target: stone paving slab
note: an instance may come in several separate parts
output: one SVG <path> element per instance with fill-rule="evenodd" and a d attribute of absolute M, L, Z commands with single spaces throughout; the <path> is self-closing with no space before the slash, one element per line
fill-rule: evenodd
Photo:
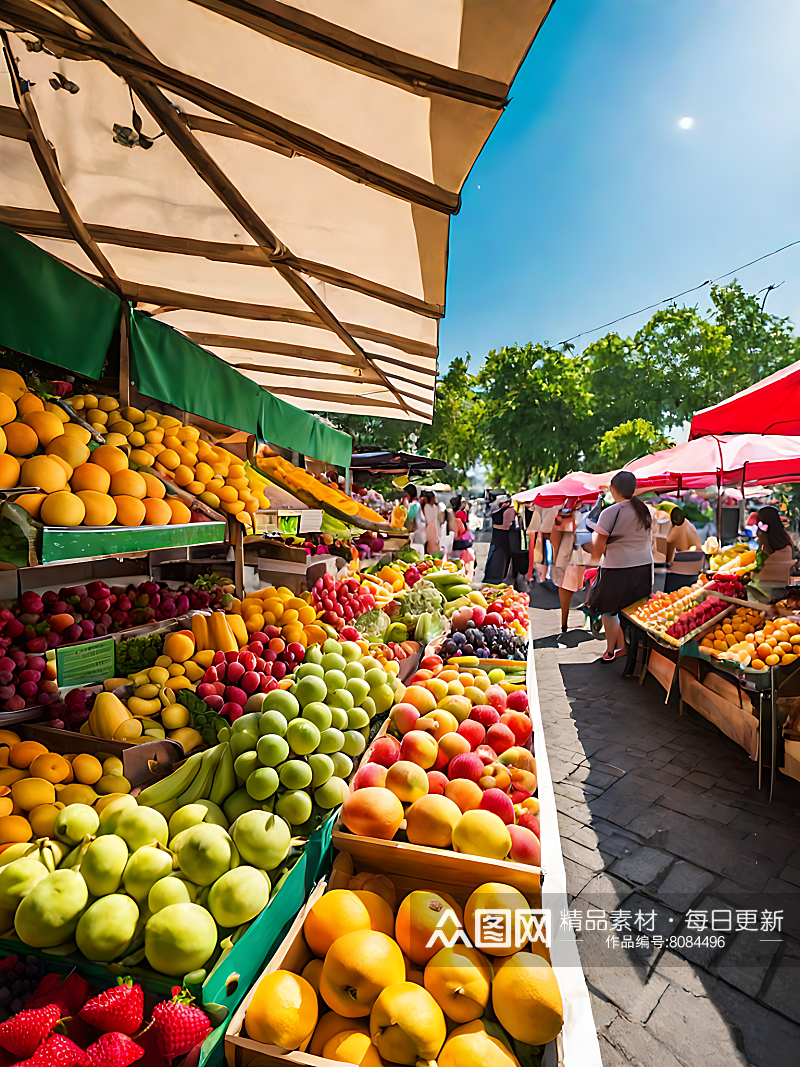
<path fill-rule="evenodd" d="M 560 638 L 557 598 L 534 587 L 531 608 L 542 714 L 550 754 L 571 908 L 658 914 L 655 928 L 665 936 L 664 947 L 629 947 L 615 953 L 592 934 L 576 934 L 592 1002 L 604 1067 L 797 1067 L 800 1062 L 800 785 L 779 775 L 772 805 L 757 787 L 756 767 L 747 754 L 691 709 L 664 704 L 664 689 L 650 676 L 642 686 L 622 676 L 622 663 L 598 664 L 604 645 L 582 630 L 583 613 L 571 612 L 572 630 Z M 686 911 L 751 907 L 763 892 L 782 893 L 788 913 L 781 934 L 753 931 L 726 934 L 725 947 L 679 944 L 687 932 Z"/>

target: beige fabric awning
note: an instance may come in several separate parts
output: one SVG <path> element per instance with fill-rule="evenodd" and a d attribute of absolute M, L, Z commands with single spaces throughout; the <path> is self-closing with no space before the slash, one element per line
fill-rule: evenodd
<path fill-rule="evenodd" d="M 553 0 L 70 0 L 0 0 L 5 55 L 0 74 L 0 222 L 29 237 L 56 257 L 133 300 L 242 371 L 254 381 L 302 408 L 430 421 L 433 411 L 439 319 L 444 314 L 449 216 L 458 210 L 463 182 L 505 105 L 511 82 Z"/>

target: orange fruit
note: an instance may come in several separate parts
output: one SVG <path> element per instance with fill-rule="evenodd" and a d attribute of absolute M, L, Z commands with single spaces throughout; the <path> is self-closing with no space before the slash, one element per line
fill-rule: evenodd
<path fill-rule="evenodd" d="M 110 487 L 111 476 L 105 468 L 97 464 L 87 462 L 74 469 L 70 482 L 73 492 L 86 491 L 92 491 L 102 494 L 107 494 Z"/>
<path fill-rule="evenodd" d="M 43 491 L 49 493 L 56 492 L 64 489 L 67 484 L 67 477 L 65 469 L 55 458 L 47 456 L 34 456 L 24 461 L 19 476 L 19 484 L 39 487 Z"/>
<path fill-rule="evenodd" d="M 51 783 L 59 783 L 63 781 L 69 776 L 70 766 L 67 760 L 59 754 L 49 752 L 39 756 L 30 764 L 30 773 L 32 777 L 44 779 Z"/>
<path fill-rule="evenodd" d="M 27 740 L 21 741 L 11 746 L 9 753 L 9 766 L 21 769 L 27 769 L 36 758 L 41 755 L 49 755 L 48 749 L 41 743 L 34 741 Z"/>
<path fill-rule="evenodd" d="M 57 456 L 65 460 L 73 469 L 87 462 L 89 455 L 89 450 L 86 444 L 74 437 L 65 433 L 57 437 L 46 446 L 45 453 L 52 456 Z"/>
<path fill-rule="evenodd" d="M 438 939 L 429 947 L 429 943 L 443 914 L 450 908 L 459 920 L 463 924 L 463 912 L 454 899 L 448 895 L 426 890 L 417 890 L 408 894 L 401 903 L 398 909 L 395 925 L 395 938 L 406 956 L 415 963 L 425 966 L 442 946 Z M 448 928 L 447 937 L 455 931 Z"/>
<path fill-rule="evenodd" d="M 47 500 L 47 494 L 43 493 L 27 493 L 16 497 L 14 502 L 22 507 L 35 519 L 39 519 L 41 505 L 46 498 Z"/>
<path fill-rule="evenodd" d="M 125 469 L 111 474 L 110 492 L 112 496 L 128 496 L 143 500 L 147 491 L 147 486 L 142 475 L 133 470 Z"/>
<path fill-rule="evenodd" d="M 563 1004 L 556 978 L 549 963 L 537 954 L 525 951 L 516 953 L 496 971 L 492 984 L 492 1004 L 496 1017 L 505 1030 L 515 1039 L 526 1044 L 543 1045 L 554 1039 L 563 1027 Z"/>
<path fill-rule="evenodd" d="M 67 480 L 71 478 L 73 471 L 72 467 L 64 458 L 57 454 L 53 454 L 48 457 L 62 467 L 65 472 Z"/>
<path fill-rule="evenodd" d="M 86 513 L 83 501 L 77 495 L 65 490 L 50 494 L 41 506 L 40 513 L 41 520 L 46 526 L 69 527 L 80 525 L 83 521 Z"/>
<path fill-rule="evenodd" d="M 22 421 L 35 431 L 41 445 L 46 446 L 56 437 L 63 435 L 63 422 L 53 413 L 46 411 L 33 411 L 24 416 Z"/>
<path fill-rule="evenodd" d="M 138 526 L 143 523 L 145 516 L 145 506 L 141 499 L 125 495 L 121 495 L 113 498 L 117 510 L 116 521 L 120 526 Z"/>
<path fill-rule="evenodd" d="M 171 524 L 172 518 L 172 511 L 167 502 L 163 498 L 145 497 L 143 501 L 145 508 L 145 512 L 144 525 L 162 526 Z"/>
<path fill-rule="evenodd" d="M 175 497 L 170 497 L 165 499 L 172 512 L 172 518 L 170 524 L 182 524 L 191 522 L 191 513 L 189 508 L 183 503 Z"/>
<path fill-rule="evenodd" d="M 27 386 L 22 376 L 13 370 L 2 368 L 0 371 L 0 390 L 11 398 L 16 404 L 22 395 L 27 393 Z"/>
<path fill-rule="evenodd" d="M 21 422 L 12 422 L 4 427 L 7 441 L 7 451 L 14 456 L 23 457 L 30 455 L 38 448 L 39 443 L 38 438 L 33 428 Z"/>
<path fill-rule="evenodd" d="M 8 489 L 16 487 L 19 481 L 20 473 L 20 465 L 17 459 L 13 456 L 3 452 L 0 456 L 0 489 Z"/>
<path fill-rule="evenodd" d="M 360 930 L 344 934 L 335 940 L 326 953 L 320 983 L 320 994 L 327 1005 L 340 1015 L 355 1018 L 368 1015 L 382 989 L 405 980 L 405 964 L 401 950 L 397 943 L 383 933 L 370 930 Z"/>
<path fill-rule="evenodd" d="M 37 395 L 29 391 L 22 395 L 16 404 L 18 415 L 20 419 L 31 412 L 44 410 L 44 405 L 41 399 Z"/>
<path fill-rule="evenodd" d="M 0 426 L 4 426 L 13 421 L 17 416 L 17 409 L 14 403 L 7 394 L 0 392 Z"/>
<path fill-rule="evenodd" d="M 128 459 L 125 453 L 120 449 L 114 446 L 106 445 L 101 445 L 92 452 L 90 458 L 90 462 L 99 465 L 111 475 L 128 468 Z"/>
<path fill-rule="evenodd" d="M 323 894 L 310 909 L 304 921 L 303 932 L 311 951 L 318 957 L 323 958 L 335 940 L 344 934 L 355 931 L 372 930 L 372 921 L 367 905 L 355 892 L 344 889 L 336 889 Z"/>
<path fill-rule="evenodd" d="M 105 493 L 89 490 L 81 490 L 76 494 L 84 504 L 85 511 L 84 526 L 106 526 L 112 523 L 116 516 L 116 505 L 113 498 Z"/>
<path fill-rule="evenodd" d="M 316 1026 L 318 1018 L 318 1000 L 314 989 L 306 979 L 292 971 L 280 969 L 267 974 L 259 981 L 246 1012 L 246 1026 L 248 1037 L 254 1040 L 288 1050 L 296 1050 L 309 1040 Z"/>
<path fill-rule="evenodd" d="M 159 453 L 159 462 L 165 467 L 170 470 L 175 470 L 180 464 L 180 456 L 172 449 L 165 447 L 164 450 Z"/>
<path fill-rule="evenodd" d="M 194 479 L 193 473 L 190 467 L 182 463 L 173 471 L 173 479 L 178 486 L 184 487 L 189 485 Z"/>
<path fill-rule="evenodd" d="M 146 496 L 152 498 L 163 499 L 166 492 L 166 486 L 158 477 L 146 471 L 139 472 L 143 478 L 147 489 Z"/>

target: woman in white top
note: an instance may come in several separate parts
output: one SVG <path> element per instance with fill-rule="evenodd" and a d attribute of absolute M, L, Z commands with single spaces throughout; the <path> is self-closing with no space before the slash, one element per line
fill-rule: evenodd
<path fill-rule="evenodd" d="M 587 603 L 601 614 L 607 641 L 607 651 L 601 658 L 602 662 L 610 662 L 627 651 L 618 615 L 621 609 L 651 594 L 653 579 L 653 560 L 650 535 L 651 515 L 646 503 L 634 497 L 637 485 L 635 475 L 628 471 L 619 471 L 612 480 L 609 488 L 615 503 L 603 511 L 594 525 L 595 529 L 592 539 L 592 563 L 602 558 L 600 569 L 587 599 Z"/>
<path fill-rule="evenodd" d="M 422 496 L 422 511 L 425 519 L 426 539 L 426 553 L 433 555 L 440 551 L 439 525 L 440 521 L 440 511 L 436 496 L 432 491 L 423 491 Z"/>

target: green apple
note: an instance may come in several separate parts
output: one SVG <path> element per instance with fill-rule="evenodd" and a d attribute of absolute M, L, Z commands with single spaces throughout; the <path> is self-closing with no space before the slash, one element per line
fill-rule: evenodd
<path fill-rule="evenodd" d="M 339 777 L 332 777 L 319 788 L 315 790 L 314 798 L 319 807 L 324 809 L 329 810 L 343 803 L 349 792 L 349 788 L 345 780 Z"/>
<path fill-rule="evenodd" d="M 352 693 L 347 688 L 342 688 L 334 691 L 329 697 L 329 704 L 333 707 L 339 707 L 348 712 L 353 707 L 356 702 Z"/>
<path fill-rule="evenodd" d="M 308 765 L 311 769 L 312 773 L 311 785 L 316 788 L 324 784 L 334 774 L 334 766 L 333 761 L 328 755 L 320 753 L 316 753 L 308 756 Z"/>
<path fill-rule="evenodd" d="M 294 672 L 295 678 L 299 680 L 306 676 L 313 675 L 321 678 L 324 677 L 324 669 L 320 664 L 309 662 L 304 662 Z"/>
<path fill-rule="evenodd" d="M 273 710 L 262 713 L 259 723 L 259 730 L 261 735 L 274 734 L 283 737 L 285 736 L 288 724 L 286 718 L 279 711 Z"/>
<path fill-rule="evenodd" d="M 322 656 L 322 666 L 326 672 L 333 670 L 344 671 L 347 663 L 343 656 L 336 653 L 328 653 Z"/>
<path fill-rule="evenodd" d="M 355 707 L 348 712 L 348 721 L 347 725 L 349 730 L 359 730 L 369 726 L 370 719 L 367 713 L 361 707 Z"/>
<path fill-rule="evenodd" d="M 338 751 L 331 754 L 331 758 L 334 765 L 334 774 L 341 779 L 347 779 L 352 772 L 353 768 L 353 763 L 351 758 L 343 752 Z"/>
<path fill-rule="evenodd" d="M 370 719 L 374 717 L 377 711 L 375 703 L 371 695 L 366 697 L 360 702 L 360 706 L 366 711 L 370 718 Z"/>
<path fill-rule="evenodd" d="M 363 679 L 365 675 L 365 669 L 361 662 L 348 662 L 345 668 L 344 672 L 347 679 Z"/>
<path fill-rule="evenodd" d="M 261 712 L 253 712 L 242 715 L 234 721 L 231 727 L 232 736 L 241 733 L 253 733 L 257 735 L 258 731 L 258 724 Z M 266 708 L 261 710 L 267 710 Z"/>
<path fill-rule="evenodd" d="M 332 706 L 331 709 L 332 721 L 330 725 L 336 730 L 341 731 L 347 729 L 347 721 L 348 715 L 347 711 L 340 707 Z"/>
<path fill-rule="evenodd" d="M 341 654 L 348 663 L 353 663 L 359 661 L 361 658 L 361 650 L 355 642 L 347 641 L 342 643 L 341 648 Z"/>
<path fill-rule="evenodd" d="M 259 759 L 256 750 L 242 752 L 234 761 L 234 771 L 238 778 L 245 781 L 249 776 L 259 765 Z"/>
<path fill-rule="evenodd" d="M 259 739 L 256 750 L 258 761 L 265 767 L 277 767 L 289 757 L 289 745 L 285 738 L 277 734 L 266 734 Z"/>
<path fill-rule="evenodd" d="M 301 791 L 291 791 L 281 795 L 276 799 L 274 807 L 275 814 L 279 816 L 293 826 L 298 826 L 310 818 L 313 810 L 312 802 L 308 793 Z"/>
<path fill-rule="evenodd" d="M 313 723 L 303 718 L 297 718 L 288 725 L 286 738 L 293 752 L 299 755 L 305 755 L 315 751 L 320 741 L 320 731 Z"/>
<path fill-rule="evenodd" d="M 346 689 L 352 696 L 353 701 L 355 705 L 361 706 L 364 699 L 368 697 L 370 692 L 370 687 L 365 678 L 350 678 L 346 685 Z"/>
<path fill-rule="evenodd" d="M 313 775 L 312 769 L 306 761 L 292 759 L 285 762 L 278 773 L 281 785 L 290 790 L 302 789 L 311 784 Z"/>
<path fill-rule="evenodd" d="M 338 689 L 344 689 L 346 685 L 347 680 L 342 670 L 332 669 L 326 672 L 324 680 L 326 687 L 326 694 L 329 696 Z"/>
<path fill-rule="evenodd" d="M 291 693 L 286 690 L 276 689 L 266 695 L 266 698 L 262 706 L 262 714 L 268 711 L 273 710 L 280 712 L 287 721 L 291 720 L 299 714 L 300 706 L 296 697 Z"/>
<path fill-rule="evenodd" d="M 329 638 L 322 644 L 322 654 L 341 654 L 341 644 L 337 639 Z"/>
<path fill-rule="evenodd" d="M 310 675 L 301 679 L 292 689 L 292 693 L 301 707 L 314 702 L 324 702 L 327 696 L 327 689 L 325 679 Z M 276 690 L 268 696 L 272 696 L 278 691 Z M 285 716 L 288 720 L 291 716 Z"/>
<path fill-rule="evenodd" d="M 365 750 L 366 744 L 364 737 L 356 730 L 347 729 L 344 733 L 344 743 L 342 751 L 351 758 L 359 755 Z"/>
<path fill-rule="evenodd" d="M 371 690 L 379 686 L 387 683 L 387 676 L 385 671 L 379 667 L 368 669 L 365 675 L 365 680 Z"/>
<path fill-rule="evenodd" d="M 303 717 L 315 725 L 321 732 L 331 726 L 332 718 L 331 710 L 326 703 L 318 702 L 314 702 L 305 706 L 303 713 Z"/>
<path fill-rule="evenodd" d="M 318 645 L 310 645 L 307 649 L 304 658 L 304 663 L 321 664 L 322 652 Z"/>
<path fill-rule="evenodd" d="M 394 703 L 394 692 L 390 685 L 384 684 L 370 690 L 370 695 L 375 704 L 376 710 L 378 714 L 388 711 Z"/>
<path fill-rule="evenodd" d="M 329 728 L 321 733 L 317 747 L 317 751 L 326 754 L 332 754 L 340 751 L 344 744 L 344 735 L 343 731 L 337 728 Z"/>
<path fill-rule="evenodd" d="M 256 768 L 247 778 L 245 785 L 248 795 L 253 799 L 259 801 L 267 800 L 277 790 L 279 783 L 278 774 L 272 766 Z"/>

